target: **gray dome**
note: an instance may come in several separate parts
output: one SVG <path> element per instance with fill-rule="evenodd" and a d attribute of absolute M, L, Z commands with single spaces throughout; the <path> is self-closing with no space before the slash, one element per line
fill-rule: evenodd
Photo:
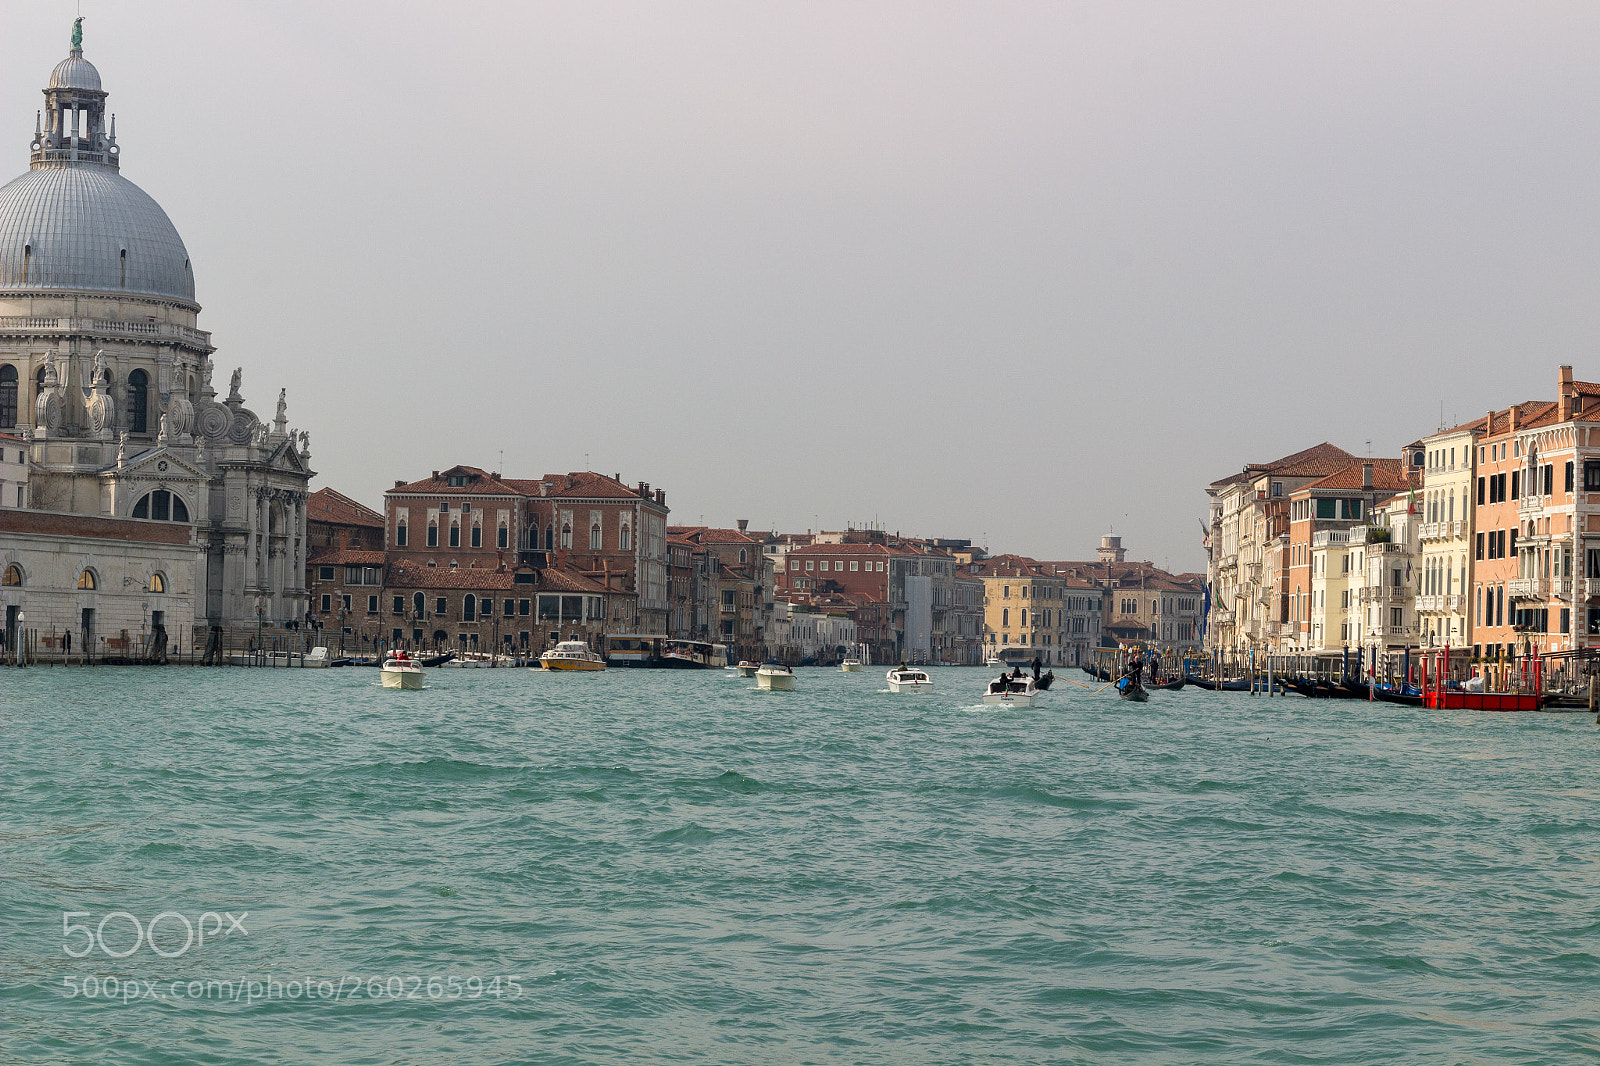
<path fill-rule="evenodd" d="M 66 88 L 101 91 L 102 87 L 101 79 L 97 68 L 75 51 L 72 55 L 60 62 L 53 70 L 49 82 L 49 88 Z"/>
<path fill-rule="evenodd" d="M 185 244 L 164 211 L 150 196 L 111 167 L 95 165 L 43 166 L 30 170 L 0 189 L 0 291 L 86 290 L 149 295 L 194 302 L 194 283 Z"/>

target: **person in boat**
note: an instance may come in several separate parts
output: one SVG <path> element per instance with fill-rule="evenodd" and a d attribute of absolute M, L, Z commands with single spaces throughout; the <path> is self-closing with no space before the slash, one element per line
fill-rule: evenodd
<path fill-rule="evenodd" d="M 995 691 L 1002 692 L 1008 691 L 1011 678 L 1012 676 L 1003 671 L 999 678 L 995 684 L 999 687 Z"/>
<path fill-rule="evenodd" d="M 1040 677 L 1042 662 L 1040 657 L 1035 656 L 1031 665 L 1033 678 L 1037 681 Z"/>
<path fill-rule="evenodd" d="M 1133 654 L 1129 658 L 1123 677 L 1129 680 L 1131 686 L 1140 686 L 1143 669 L 1143 659 L 1137 654 Z"/>
<path fill-rule="evenodd" d="M 898 665 L 897 670 L 899 672 L 904 672 L 908 669 L 906 665 L 903 661 Z"/>

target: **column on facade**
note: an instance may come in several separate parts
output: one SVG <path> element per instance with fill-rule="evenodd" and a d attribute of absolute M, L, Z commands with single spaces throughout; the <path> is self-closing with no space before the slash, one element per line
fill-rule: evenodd
<path fill-rule="evenodd" d="M 246 498 L 244 502 L 245 534 L 244 559 L 245 587 L 248 588 L 256 583 L 257 577 L 256 545 L 257 541 L 257 502 L 247 481 L 245 489 Z"/>

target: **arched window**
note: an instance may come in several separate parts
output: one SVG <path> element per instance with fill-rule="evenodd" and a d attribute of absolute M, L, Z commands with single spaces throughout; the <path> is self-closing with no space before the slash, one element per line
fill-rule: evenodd
<path fill-rule="evenodd" d="M 623 551 L 628 551 L 632 550 L 631 537 L 631 528 L 626 524 L 621 526 L 619 534 L 619 548 Z"/>
<path fill-rule="evenodd" d="M 407 546 L 407 523 L 403 520 L 397 523 L 396 536 L 396 540 L 397 546 L 402 547 Z"/>
<path fill-rule="evenodd" d="M 739 553 L 739 561 L 742 565 L 747 562 L 747 554 L 745 549 L 741 549 Z"/>
<path fill-rule="evenodd" d="M 427 547 L 438 547 L 438 528 L 436 523 L 430 522 L 428 526 L 427 535 Z"/>
<path fill-rule="evenodd" d="M 475 618 L 476 604 L 476 597 L 472 594 L 467 594 L 463 600 L 462 621 L 473 621 Z"/>
<path fill-rule="evenodd" d="M 570 524 L 563 524 L 561 532 L 561 547 L 564 549 L 570 549 L 572 545 L 572 530 Z"/>
<path fill-rule="evenodd" d="M 602 549 L 602 530 L 598 520 L 592 524 L 590 532 L 590 549 L 594 552 Z"/>
<path fill-rule="evenodd" d="M 554 543 L 555 531 L 553 525 L 545 529 L 545 551 L 554 551 Z"/>
<path fill-rule="evenodd" d="M 190 518 L 186 504 L 180 496 L 163 489 L 153 491 L 140 498 L 133 508 L 132 517 L 160 521 L 188 522 Z"/>
<path fill-rule="evenodd" d="M 36 402 L 38 397 L 43 394 L 45 387 L 46 369 L 43 365 L 36 370 L 35 379 L 35 388 L 34 397 Z"/>
<path fill-rule="evenodd" d="M 9 429 L 16 427 L 18 414 L 18 372 L 13 365 L 7 364 L 0 367 L 0 429 Z"/>
<path fill-rule="evenodd" d="M 9 587 L 20 587 L 23 583 L 21 570 L 16 564 L 11 564 L 6 567 L 2 575 L 0 575 L 0 586 Z"/>
<path fill-rule="evenodd" d="M 151 574 L 147 589 L 148 593 L 159 594 L 166 592 L 166 582 L 165 575 L 158 571 Z"/>
<path fill-rule="evenodd" d="M 136 369 L 129 374 L 126 390 L 127 424 L 129 432 L 142 434 L 148 432 L 148 376 L 144 370 Z"/>
<path fill-rule="evenodd" d="M 502 523 L 498 528 L 497 539 L 497 547 L 504 549 L 508 547 L 508 527 Z"/>
<path fill-rule="evenodd" d="M 449 547 L 460 547 L 460 527 L 458 523 L 453 521 L 450 526 L 449 533 Z"/>
<path fill-rule="evenodd" d="M 97 587 L 96 577 L 93 571 L 89 569 L 85 569 L 80 573 L 76 587 L 80 590 L 95 590 Z"/>
<path fill-rule="evenodd" d="M 413 596 L 413 606 L 415 614 L 420 618 L 425 614 L 425 595 L 421 592 L 416 592 Z"/>

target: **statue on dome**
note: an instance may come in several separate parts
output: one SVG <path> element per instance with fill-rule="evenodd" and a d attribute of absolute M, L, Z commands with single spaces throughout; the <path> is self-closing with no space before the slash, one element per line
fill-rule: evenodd
<path fill-rule="evenodd" d="M 281 388 L 279 397 L 277 403 L 275 420 L 279 425 L 281 433 L 282 427 L 286 420 L 286 388 Z"/>
<path fill-rule="evenodd" d="M 240 391 L 242 380 L 242 367 L 234 369 L 231 379 L 228 400 L 242 402 L 242 396 Z"/>
<path fill-rule="evenodd" d="M 83 17 L 79 16 L 75 20 L 73 27 L 72 38 L 72 47 L 74 51 L 81 51 L 83 36 L 82 27 Z"/>

